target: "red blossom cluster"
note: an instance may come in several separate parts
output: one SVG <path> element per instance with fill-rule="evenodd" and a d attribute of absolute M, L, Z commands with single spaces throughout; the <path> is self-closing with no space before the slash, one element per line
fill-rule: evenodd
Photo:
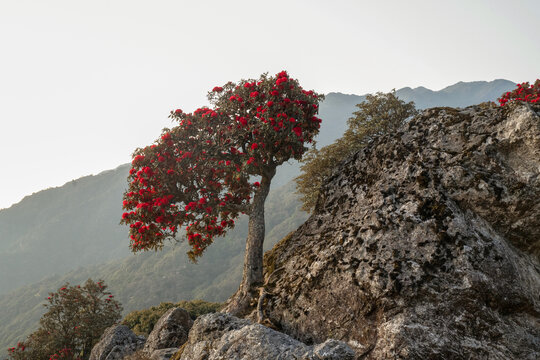
<path fill-rule="evenodd" d="M 24 351 L 26 347 L 24 343 L 20 342 L 18 342 L 16 347 L 14 347 L 8 348 L 8 352 L 11 353 L 20 352 L 24 352 Z"/>
<path fill-rule="evenodd" d="M 188 255 L 193 259 L 202 254 L 216 236 L 220 236 L 234 226 L 234 220 L 242 213 L 248 213 L 251 197 L 260 187 L 260 182 L 250 183 L 250 176 L 260 175 L 269 167 L 275 167 L 292 158 L 299 159 L 307 149 L 306 143 L 312 142 L 320 127 L 321 120 L 316 116 L 321 95 L 301 89 L 297 80 L 290 78 L 284 70 L 272 78 L 264 74 L 257 80 L 243 80 L 236 84 L 230 82 L 221 87 L 214 87 L 208 96 L 213 108 L 202 107 L 189 114 L 179 110 L 171 111 L 170 117 L 179 124 L 171 129 L 164 129 L 162 136 L 152 145 L 135 151 L 129 177 L 129 188 L 124 195 L 122 222 L 130 226 L 130 246 L 133 251 L 161 249 L 166 238 L 174 239 L 181 228 L 185 229 L 187 239 L 192 248 Z"/>
<path fill-rule="evenodd" d="M 63 359 L 68 360 L 81 360 L 81 358 L 79 357 L 74 358 L 74 356 L 72 350 L 68 348 L 64 348 L 59 351 L 51 356 L 50 356 L 49 360 L 59 360 Z"/>
<path fill-rule="evenodd" d="M 534 84 L 531 85 L 527 82 L 522 83 L 517 85 L 516 89 L 510 92 L 505 93 L 498 99 L 500 106 L 504 106 L 509 102 L 515 101 L 519 101 L 531 103 L 536 104 L 540 104 L 540 79 L 537 79 Z"/>

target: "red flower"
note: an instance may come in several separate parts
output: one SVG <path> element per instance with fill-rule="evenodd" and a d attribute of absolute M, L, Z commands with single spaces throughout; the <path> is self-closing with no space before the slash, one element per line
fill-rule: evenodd
<path fill-rule="evenodd" d="M 250 157 L 247 162 L 247 164 L 250 164 L 255 162 L 255 158 L 254 157 Z"/>
<path fill-rule="evenodd" d="M 244 117 L 239 117 L 238 120 L 243 126 L 247 126 L 247 119 Z"/>
<path fill-rule="evenodd" d="M 250 97 L 256 97 L 260 94 L 259 93 L 258 91 L 255 91 L 250 93 Z"/>
<path fill-rule="evenodd" d="M 260 185 L 260 182 L 254 182 L 253 185 L 257 187 L 261 186 Z"/>
<path fill-rule="evenodd" d="M 181 114 L 184 112 L 180 109 L 176 109 L 174 112 L 176 113 L 174 114 Z"/>
<path fill-rule="evenodd" d="M 279 85 L 285 82 L 287 82 L 287 78 L 285 77 L 280 77 L 282 78 L 278 78 L 276 81 L 276 85 Z"/>
<path fill-rule="evenodd" d="M 272 101 L 268 101 L 267 106 L 269 107 L 273 105 L 275 103 Z"/>
<path fill-rule="evenodd" d="M 258 144 L 257 143 L 253 143 L 251 146 L 251 149 L 254 150 L 258 148 Z"/>
<path fill-rule="evenodd" d="M 170 133 L 165 133 L 167 134 L 162 135 L 161 139 L 165 141 L 166 140 L 170 139 L 171 137 Z"/>
<path fill-rule="evenodd" d="M 271 95 L 275 96 L 279 95 L 279 92 L 277 90 L 273 90 L 272 92 L 271 90 Z"/>
<path fill-rule="evenodd" d="M 223 91 L 223 88 L 221 87 L 215 86 L 217 87 L 214 87 L 212 91 L 215 92 L 219 92 Z"/>
<path fill-rule="evenodd" d="M 292 131 L 296 133 L 295 134 L 299 137 L 302 135 L 302 131 L 300 127 L 295 127 L 291 130 L 294 130 Z"/>

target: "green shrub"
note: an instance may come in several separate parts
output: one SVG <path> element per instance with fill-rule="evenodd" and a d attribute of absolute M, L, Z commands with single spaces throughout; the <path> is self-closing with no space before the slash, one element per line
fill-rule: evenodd
<path fill-rule="evenodd" d="M 220 303 L 213 303 L 200 300 L 193 300 L 191 301 L 181 301 L 175 304 L 168 302 L 163 302 L 156 306 L 151 307 L 148 309 L 133 311 L 127 315 L 121 323 L 132 329 L 136 334 L 148 336 L 161 316 L 168 310 L 175 307 L 179 307 L 188 311 L 192 319 L 195 319 L 201 315 L 218 311 L 224 305 Z"/>

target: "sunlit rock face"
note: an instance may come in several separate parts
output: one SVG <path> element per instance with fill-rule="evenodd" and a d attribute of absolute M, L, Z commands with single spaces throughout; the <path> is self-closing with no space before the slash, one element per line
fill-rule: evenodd
<path fill-rule="evenodd" d="M 540 108 L 513 104 L 502 108 L 486 104 L 461 109 L 445 108 L 429 109 L 407 123 L 398 133 L 378 138 L 367 147 L 340 165 L 326 183 L 313 215 L 298 230 L 278 244 L 265 256 L 268 297 L 264 304 L 265 316 L 278 329 L 307 344 L 320 343 L 329 338 L 343 340 L 355 349 L 357 359 L 457 359 L 461 358 L 490 359 L 539 359 L 540 353 Z"/>
<path fill-rule="evenodd" d="M 286 335 L 262 325 L 253 323 L 249 320 L 237 318 L 228 314 L 215 313 L 205 315 L 198 318 L 191 329 L 187 343 L 173 358 L 183 360 L 227 360 L 231 359 L 254 360 L 287 360 L 291 359 L 314 360 L 351 360 L 355 357 L 353 350 L 343 342 L 330 339 L 320 344 L 309 346 Z"/>

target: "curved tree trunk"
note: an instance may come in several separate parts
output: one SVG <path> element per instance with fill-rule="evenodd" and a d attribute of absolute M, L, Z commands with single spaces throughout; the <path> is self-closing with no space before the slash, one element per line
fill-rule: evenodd
<path fill-rule="evenodd" d="M 224 311 L 232 314 L 236 316 L 242 316 L 247 314 L 253 306 L 256 306 L 259 294 L 259 288 L 263 283 L 263 246 L 265 234 L 264 204 L 270 189 L 271 180 L 275 174 L 275 167 L 268 170 L 262 177 L 259 190 L 255 193 L 249 217 L 249 222 L 244 261 L 243 274 L 243 278 L 238 290 L 229 301 Z"/>

